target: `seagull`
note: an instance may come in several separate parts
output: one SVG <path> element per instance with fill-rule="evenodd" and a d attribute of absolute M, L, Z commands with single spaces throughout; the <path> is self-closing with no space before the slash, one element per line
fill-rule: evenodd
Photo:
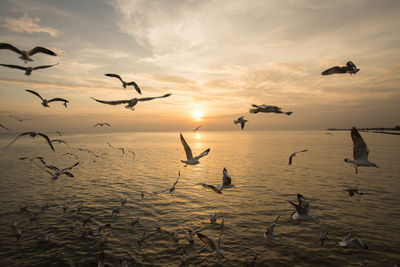
<path fill-rule="evenodd" d="M 24 157 L 19 158 L 19 160 L 25 160 L 29 159 L 30 161 L 34 161 L 36 159 L 44 160 L 42 159 L 44 158 L 39 156 L 37 157 L 32 158 Z"/>
<path fill-rule="evenodd" d="M 31 119 L 22 119 L 12 115 L 10 115 L 8 116 L 19 121 L 20 122 L 27 120 L 33 120 Z"/>
<path fill-rule="evenodd" d="M 54 98 L 50 100 L 44 99 L 42 98 L 40 94 L 32 90 L 26 89 L 28 90 L 24 90 L 31 93 L 35 95 L 41 99 L 42 101 L 42 103 L 40 103 L 44 106 L 42 107 L 51 107 L 48 104 L 51 102 L 55 101 L 59 101 L 64 102 L 63 104 L 67 109 L 67 103 L 69 103 L 69 101 L 62 98 Z"/>
<path fill-rule="evenodd" d="M 51 175 L 53 180 L 59 179 L 57 178 L 63 174 L 69 177 L 73 178 L 75 176 L 69 171 L 73 168 L 79 164 L 79 162 L 77 162 L 73 165 L 69 167 L 65 168 L 61 170 L 58 168 L 54 166 L 50 166 L 46 165 L 46 163 L 42 160 L 41 160 L 42 162 L 47 168 L 52 170 L 56 172 L 54 173 L 53 173 L 45 169 L 42 170 L 44 170 Z"/>
<path fill-rule="evenodd" d="M 358 189 L 356 188 L 350 188 L 342 190 L 348 192 L 349 196 L 354 196 L 354 194 L 362 195 L 365 194 Z"/>
<path fill-rule="evenodd" d="M 10 131 L 10 129 L 9 129 L 3 125 L 1 124 L 0 123 L 0 127 L 4 128 L 5 130 Z"/>
<path fill-rule="evenodd" d="M 135 153 L 135 152 L 129 150 L 129 151 L 126 152 L 128 153 L 132 153 L 134 160 L 136 156 Z"/>
<path fill-rule="evenodd" d="M 222 191 L 213 185 L 209 185 L 204 183 L 200 183 L 201 187 L 202 185 L 204 190 L 206 189 L 210 189 L 219 194 L 222 194 Z"/>
<path fill-rule="evenodd" d="M 364 243 L 358 238 L 356 237 L 352 239 L 351 238 L 351 234 L 348 234 L 343 240 L 339 242 L 339 246 L 344 247 L 358 247 L 366 249 L 368 249 L 368 246 Z"/>
<path fill-rule="evenodd" d="M 347 65 L 342 67 L 338 66 L 335 66 L 326 70 L 321 73 L 321 75 L 342 74 L 343 73 L 356 74 L 360 69 L 357 68 L 355 64 L 351 61 L 349 61 L 345 64 Z"/>
<path fill-rule="evenodd" d="M 99 100 L 92 97 L 91 98 L 96 101 L 100 103 L 112 105 L 127 104 L 125 107 L 125 108 L 133 110 L 132 111 L 136 108 L 133 107 L 140 101 L 148 101 L 159 98 L 165 98 L 170 96 L 171 94 L 169 93 L 162 96 L 154 97 L 136 98 L 134 98 L 126 100 L 121 100 L 109 101 Z"/>
<path fill-rule="evenodd" d="M 100 156 L 97 155 L 93 152 L 88 149 L 82 148 L 78 148 L 78 150 L 87 152 L 93 155 L 98 158 Z"/>
<path fill-rule="evenodd" d="M 289 162 L 288 165 L 291 165 L 292 163 L 293 157 L 295 157 L 297 153 L 303 152 L 307 152 L 309 150 L 305 149 L 307 150 L 303 150 L 292 153 L 289 158 Z"/>
<path fill-rule="evenodd" d="M 291 219 L 299 221 L 302 220 L 315 220 L 315 217 L 311 215 L 309 215 L 309 211 L 310 207 L 309 208 L 309 203 L 302 195 L 298 193 L 297 195 L 298 203 L 300 204 L 296 204 L 290 201 L 288 202 L 295 207 L 296 211 L 293 212 L 290 217 Z"/>
<path fill-rule="evenodd" d="M 48 136 L 42 133 L 38 133 L 33 131 L 31 132 L 26 132 L 19 135 L 9 144 L 5 147 L 10 147 L 12 143 L 13 144 L 19 137 L 26 135 L 30 135 L 33 138 L 37 136 L 40 136 L 44 138 L 47 142 L 53 151 L 54 151 L 54 148 Z"/>
<path fill-rule="evenodd" d="M 221 191 L 226 188 L 230 188 L 235 186 L 231 184 L 231 178 L 228 173 L 226 168 L 223 169 L 223 174 L 222 183 L 221 185 L 217 185 L 217 188 Z"/>
<path fill-rule="evenodd" d="M 93 127 L 102 126 L 106 125 L 110 127 L 111 125 L 108 123 L 98 123 L 93 126 Z"/>
<path fill-rule="evenodd" d="M 224 257 L 224 253 L 221 247 L 220 237 L 219 236 L 217 244 L 216 246 L 215 242 L 206 236 L 200 233 L 196 233 L 197 237 L 212 250 L 215 252 L 218 258 L 222 258 Z"/>
<path fill-rule="evenodd" d="M 245 121 L 244 116 L 242 116 L 232 122 L 235 124 L 236 124 L 240 123 L 241 127 L 242 131 L 243 130 L 246 122 L 248 122 L 248 120 L 246 120 Z"/>
<path fill-rule="evenodd" d="M 321 232 L 320 235 L 320 241 L 321 245 L 323 245 L 325 240 L 326 239 L 327 239 L 328 232 Z"/>
<path fill-rule="evenodd" d="M 198 131 L 201 126 L 200 124 L 199 126 L 194 129 L 193 132 L 194 132 Z"/>
<path fill-rule="evenodd" d="M 68 152 L 63 154 L 64 155 L 70 155 L 74 157 L 77 161 L 79 161 L 79 157 L 72 153 Z"/>
<path fill-rule="evenodd" d="M 21 59 L 26 63 L 29 61 L 33 61 L 34 60 L 29 57 L 37 53 L 42 53 L 53 56 L 57 56 L 54 52 L 46 48 L 38 46 L 28 51 L 22 51 L 10 44 L 6 43 L 0 43 L 0 49 L 8 49 L 13 51 L 22 56 L 18 57 Z"/>
<path fill-rule="evenodd" d="M 283 113 L 289 116 L 293 113 L 291 112 L 284 112 L 280 110 L 282 109 L 276 106 L 266 105 L 265 104 L 261 105 L 257 105 L 253 104 L 252 106 L 256 108 L 254 109 L 250 109 L 250 113 L 254 113 L 255 114 L 259 112 L 268 113 L 276 113 L 281 114 Z"/>
<path fill-rule="evenodd" d="M 189 165 L 196 165 L 200 163 L 199 160 L 201 158 L 205 156 L 210 152 L 210 148 L 209 148 L 204 151 L 199 155 L 193 158 L 193 155 L 191 149 L 185 140 L 182 134 L 180 132 L 180 139 L 185 151 L 187 159 L 186 161 L 182 160 L 180 161 L 182 162 Z"/>
<path fill-rule="evenodd" d="M 280 217 L 281 216 L 278 216 L 275 221 L 271 226 L 267 227 L 267 229 L 265 233 L 264 234 L 264 238 L 266 238 L 271 239 L 279 236 L 279 234 L 276 234 L 274 231 L 274 229 Z"/>
<path fill-rule="evenodd" d="M 153 192 L 154 194 L 158 194 L 163 193 L 168 191 L 168 194 L 173 194 L 174 190 L 175 192 L 175 187 L 178 182 L 180 178 L 180 170 L 178 173 L 178 177 L 174 184 L 173 185 L 173 186 L 168 189 L 162 190 L 164 191 L 157 192 Z"/>
<path fill-rule="evenodd" d="M 109 147 L 121 150 L 124 155 L 125 153 L 125 149 L 123 148 L 116 148 L 108 142 L 106 143 L 110 146 Z"/>
<path fill-rule="evenodd" d="M 60 131 L 56 131 L 56 133 L 60 136 L 62 136 L 62 133 Z"/>
<path fill-rule="evenodd" d="M 52 144 L 54 142 L 60 143 L 63 143 L 69 147 L 69 146 L 66 141 L 59 139 L 55 139 L 51 140 Z"/>
<path fill-rule="evenodd" d="M 56 65 L 58 65 L 58 62 L 57 64 L 49 65 L 45 65 L 33 67 L 25 67 L 17 65 L 1 64 L 0 65 L 5 67 L 17 69 L 23 70 L 25 71 L 25 75 L 30 76 L 33 71 L 36 70 L 48 68 L 52 67 Z"/>
<path fill-rule="evenodd" d="M 354 126 L 351 130 L 351 136 L 353 143 L 353 156 L 354 160 L 353 160 L 346 158 L 343 160 L 347 163 L 353 164 L 356 174 L 358 173 L 358 167 L 361 166 L 370 167 L 374 167 L 379 168 L 376 164 L 371 162 L 368 160 L 369 150 L 366 144 L 356 128 Z"/>
<path fill-rule="evenodd" d="M 123 88 L 126 89 L 127 86 L 132 86 L 130 85 L 134 86 L 135 90 L 140 94 L 142 94 L 141 91 L 141 90 L 137 84 L 133 81 L 132 81 L 128 83 L 123 80 L 118 74 L 114 74 L 108 73 L 109 74 L 105 74 L 105 76 L 112 77 L 119 79 L 122 83 Z"/>

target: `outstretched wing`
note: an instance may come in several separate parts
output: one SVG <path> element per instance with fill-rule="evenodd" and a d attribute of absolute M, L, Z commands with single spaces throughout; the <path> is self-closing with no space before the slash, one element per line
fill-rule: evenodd
<path fill-rule="evenodd" d="M 8 49 L 13 51 L 21 55 L 22 54 L 21 50 L 18 49 L 12 45 L 7 43 L 0 43 L 0 49 Z"/>
<path fill-rule="evenodd" d="M 0 65 L 5 67 L 18 69 L 26 71 L 27 69 L 27 68 L 22 66 L 16 65 L 2 64 L 0 64 Z"/>
<path fill-rule="evenodd" d="M 0 127 L 4 128 L 5 130 L 9 131 L 9 129 L 1 124 L 0 123 Z"/>
<path fill-rule="evenodd" d="M 173 185 L 174 188 L 178 182 L 180 178 L 180 172 L 178 172 L 178 177 L 176 181 Z"/>
<path fill-rule="evenodd" d="M 43 53 L 53 56 L 57 56 L 54 52 L 48 49 L 43 47 L 38 46 L 32 49 L 28 52 L 29 55 L 33 55 L 37 53 Z"/>
<path fill-rule="evenodd" d="M 32 70 L 36 70 L 41 69 L 49 68 L 59 64 L 58 62 L 57 64 L 49 65 L 45 65 L 33 67 Z"/>
<path fill-rule="evenodd" d="M 47 135 L 41 133 L 37 133 L 37 135 L 41 136 L 46 139 L 47 142 L 53 151 L 55 151 L 50 139 L 49 138 Z"/>
<path fill-rule="evenodd" d="M 223 171 L 223 177 L 222 186 L 227 186 L 231 185 L 231 179 L 228 173 L 226 168 L 224 168 Z"/>
<path fill-rule="evenodd" d="M 26 89 L 25 91 L 29 92 L 35 95 L 41 99 L 43 102 L 43 99 L 40 94 L 32 90 Z"/>
<path fill-rule="evenodd" d="M 108 126 L 110 127 L 112 126 L 108 123 L 103 123 L 103 124 Z"/>
<path fill-rule="evenodd" d="M 100 126 L 102 126 L 102 124 L 100 123 L 95 124 L 93 127 Z"/>
<path fill-rule="evenodd" d="M 328 75 L 340 73 L 345 73 L 347 72 L 347 68 L 345 67 L 334 66 L 334 67 L 328 69 L 322 72 L 321 75 Z"/>
<path fill-rule="evenodd" d="M 65 168 L 66 169 L 61 170 L 61 172 L 64 172 L 70 170 L 79 164 L 79 160 L 78 162 L 76 162 L 73 166 Z"/>
<path fill-rule="evenodd" d="M 154 97 L 150 97 L 136 99 L 139 101 L 149 101 L 154 99 L 161 98 L 169 97 L 171 94 L 172 93 L 167 93 L 169 94 L 166 94 L 162 96 Z"/>
<path fill-rule="evenodd" d="M 354 126 L 351 130 L 351 137 L 353 141 L 353 156 L 355 160 L 367 160 L 369 151 L 366 144 L 356 128 Z"/>
<path fill-rule="evenodd" d="M 137 84 L 133 81 L 128 83 L 125 85 L 129 86 L 133 85 L 136 91 L 140 94 L 142 94 L 141 91 L 141 90 Z"/>
<path fill-rule="evenodd" d="M 245 122 L 247 121 L 241 121 L 241 127 L 242 131 L 245 125 Z"/>
<path fill-rule="evenodd" d="M 113 77 L 118 79 L 122 82 L 120 83 L 124 83 L 124 82 L 121 77 L 117 74 L 108 73 L 103 75 L 106 75 L 104 76 Z"/>
<path fill-rule="evenodd" d="M 6 146 L 7 148 L 11 146 L 19 137 L 26 135 L 30 135 L 32 133 L 30 132 L 27 132 L 23 133 L 19 135 L 11 142 Z"/>
<path fill-rule="evenodd" d="M 210 153 L 210 148 L 209 148 L 204 151 L 199 155 L 194 158 L 196 160 L 198 160 L 203 157 L 207 155 L 208 155 L 209 151 Z"/>
<path fill-rule="evenodd" d="M 129 100 L 123 100 L 109 101 L 99 100 L 92 97 L 90 97 L 94 100 L 100 103 L 112 105 L 127 104 L 129 103 Z"/>
<path fill-rule="evenodd" d="M 180 134 L 180 139 L 183 146 L 186 154 L 187 160 L 193 159 L 192 151 L 191 150 L 189 146 L 184 138 L 182 134 Z"/>
<path fill-rule="evenodd" d="M 206 236 L 200 233 L 196 233 L 196 234 L 201 241 L 211 249 L 211 250 L 216 251 L 216 246 L 213 240 L 212 240 Z"/>
<path fill-rule="evenodd" d="M 65 99 L 59 98 L 54 98 L 50 100 L 48 100 L 49 104 L 50 102 L 59 101 L 67 103 L 69 103 L 69 101 Z"/>

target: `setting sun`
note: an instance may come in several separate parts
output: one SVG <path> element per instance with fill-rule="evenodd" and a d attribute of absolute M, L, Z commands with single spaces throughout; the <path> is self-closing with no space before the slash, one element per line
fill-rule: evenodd
<path fill-rule="evenodd" d="M 201 121 L 202 117 L 203 117 L 203 113 L 199 111 L 195 111 L 192 115 L 193 118 L 197 121 Z"/>

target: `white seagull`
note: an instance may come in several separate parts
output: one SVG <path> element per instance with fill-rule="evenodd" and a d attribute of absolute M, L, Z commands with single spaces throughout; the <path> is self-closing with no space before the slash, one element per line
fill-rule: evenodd
<path fill-rule="evenodd" d="M 133 111 L 136 104 L 141 101 L 148 101 L 159 98 L 165 98 L 170 96 L 171 94 L 169 93 L 162 96 L 154 97 L 136 98 L 134 98 L 126 100 L 121 100 L 109 101 L 99 100 L 92 97 L 91 98 L 96 101 L 100 103 L 112 105 L 127 104 L 125 107 L 125 108 L 130 109 Z"/>
<path fill-rule="evenodd" d="M 108 123 L 97 123 L 93 126 L 94 128 L 98 126 L 102 126 L 106 125 L 110 127 L 111 125 Z"/>
<path fill-rule="evenodd" d="M 17 65 L 1 64 L 0 65 L 5 67 L 17 69 L 23 70 L 25 71 L 25 75 L 30 76 L 34 70 L 36 70 L 48 68 L 52 67 L 56 65 L 58 65 L 58 62 L 57 64 L 49 65 L 45 65 L 33 67 L 25 67 Z"/>
<path fill-rule="evenodd" d="M 248 122 L 248 120 L 246 120 L 245 121 L 244 116 L 242 116 L 232 122 L 235 124 L 236 124 L 240 123 L 241 127 L 242 131 L 243 130 L 246 122 Z"/>
<path fill-rule="evenodd" d="M 222 183 L 221 185 L 217 185 L 217 188 L 221 191 L 226 188 L 230 188 L 235 186 L 232 184 L 231 183 L 231 178 L 228 173 L 226 168 L 223 169 L 223 174 Z"/>
<path fill-rule="evenodd" d="M 27 63 L 28 61 L 32 61 L 34 60 L 29 57 L 37 53 L 42 53 L 53 56 L 57 56 L 54 52 L 46 48 L 38 46 L 28 51 L 20 50 L 12 45 L 7 43 L 0 43 L 0 49 L 8 49 L 13 51 L 19 54 L 20 56 L 19 58 L 25 62 L 23 63 Z"/>
<path fill-rule="evenodd" d="M 196 233 L 198 238 L 206 245 L 212 250 L 217 254 L 215 255 L 219 258 L 223 258 L 224 257 L 224 253 L 221 247 L 220 237 L 219 237 L 216 245 L 215 242 L 206 236 L 200 233 Z"/>
<path fill-rule="evenodd" d="M 354 126 L 351 130 L 351 136 L 353 143 L 353 156 L 354 160 L 353 160 L 346 158 L 343 160 L 347 163 L 353 164 L 354 167 L 357 175 L 358 172 L 358 167 L 361 166 L 370 167 L 374 167 L 379 168 L 375 163 L 371 162 L 368 160 L 369 150 L 366 144 L 356 128 Z"/>
<path fill-rule="evenodd" d="M 54 171 L 54 173 L 51 172 L 43 168 L 42 169 L 51 175 L 53 180 L 59 179 L 57 178 L 63 174 L 69 177 L 73 178 L 75 176 L 69 171 L 73 168 L 79 164 L 79 162 L 77 162 L 73 165 L 71 166 L 60 170 L 60 169 L 54 166 L 50 166 L 45 163 L 44 160 L 41 159 L 41 161 L 44 165 L 47 168 Z"/>
<path fill-rule="evenodd" d="M 356 66 L 352 61 L 349 61 L 345 64 L 347 65 L 342 67 L 338 66 L 335 66 L 326 70 L 321 73 L 321 75 L 342 74 L 344 73 L 355 74 L 360 70 Z"/>
<path fill-rule="evenodd" d="M 10 143 L 6 146 L 7 148 L 11 146 L 18 138 L 25 135 L 29 135 L 33 138 L 37 136 L 40 136 L 44 138 L 47 142 L 53 151 L 54 151 L 54 148 L 48 136 L 42 133 L 38 133 L 33 131 L 31 132 L 26 132 L 19 135 Z"/>
<path fill-rule="evenodd" d="M 298 204 L 292 203 L 294 202 L 289 201 L 289 203 L 295 207 L 296 211 L 295 211 L 291 214 L 290 218 L 297 221 L 304 220 L 315 220 L 315 217 L 309 214 L 309 210 L 310 208 L 309 203 L 300 193 L 297 194 Z"/>
<path fill-rule="evenodd" d="M 273 224 L 268 227 L 267 228 L 266 232 L 264 234 L 264 238 L 266 238 L 271 239 L 279 236 L 279 234 L 276 234 L 274 230 L 275 227 L 280 217 L 281 216 L 278 216 Z"/>
<path fill-rule="evenodd" d="M 187 159 L 185 162 L 185 160 L 181 160 L 181 162 L 182 162 L 189 165 L 196 165 L 200 163 L 199 160 L 201 158 L 205 156 L 210 152 L 210 148 L 209 148 L 204 151 L 199 155 L 195 157 L 194 158 L 191 149 L 184 138 L 182 134 L 180 132 L 180 139 L 185 151 Z"/>
<path fill-rule="evenodd" d="M 250 113 L 254 113 L 255 114 L 259 112 L 268 113 L 276 113 L 281 114 L 283 113 L 289 116 L 290 115 L 293 113 L 291 111 L 287 112 L 283 112 L 280 107 L 268 105 L 262 104 L 264 105 L 257 105 L 253 104 L 252 106 L 256 108 L 254 109 L 250 109 Z"/>
<path fill-rule="evenodd" d="M 368 246 L 364 243 L 358 238 L 357 237 L 353 238 L 351 238 L 351 234 L 348 234 L 343 240 L 339 242 L 339 246 L 344 247 L 358 247 L 366 249 L 368 249 Z"/>
<path fill-rule="evenodd" d="M 122 83 L 123 88 L 126 89 L 127 86 L 132 86 L 130 85 L 134 86 L 135 90 L 140 94 L 141 94 L 141 90 L 137 84 L 133 81 L 132 81 L 128 83 L 123 80 L 120 76 L 121 75 L 116 74 L 109 73 L 105 74 L 105 76 L 112 77 L 119 79 Z"/>
<path fill-rule="evenodd" d="M 291 165 L 292 163 L 293 157 L 295 157 L 297 153 L 305 152 L 309 151 L 307 149 L 305 150 L 303 150 L 295 152 L 290 155 L 288 165 Z"/>
<path fill-rule="evenodd" d="M 65 99 L 61 98 L 54 98 L 49 100 L 42 98 L 40 94 L 32 90 L 27 89 L 26 91 L 31 93 L 35 95 L 41 99 L 43 107 L 51 107 L 48 104 L 51 102 L 57 101 L 64 102 L 63 104 L 67 109 L 67 103 L 69 103 L 69 101 Z"/>

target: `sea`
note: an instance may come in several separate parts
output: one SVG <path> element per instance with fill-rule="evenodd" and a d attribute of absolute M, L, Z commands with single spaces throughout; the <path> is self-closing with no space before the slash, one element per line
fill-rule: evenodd
<path fill-rule="evenodd" d="M 400 136 L 360 132 L 370 150 L 369 159 L 381 168 L 360 167 L 357 175 L 351 164 L 344 163 L 344 158 L 352 158 L 352 142 L 349 131 L 270 131 L 238 131 L 228 132 L 182 132 L 195 156 L 210 147 L 210 154 L 200 159 L 199 165 L 187 166 L 182 162 L 186 157 L 178 132 L 128 132 L 79 134 L 69 133 L 59 136 L 55 133 L 47 133 L 51 139 L 63 139 L 69 144 L 54 143 L 55 153 L 42 137 L 21 137 L 7 149 L 6 147 L 18 134 L 0 134 L 0 266 L 102 266 L 120 266 L 123 260 L 130 266 L 182 266 L 181 257 L 186 254 L 186 266 L 247 266 L 247 260 L 256 258 L 253 266 L 383 266 L 393 266 L 400 263 Z M 294 209 L 288 201 L 297 202 L 298 192 L 309 201 L 311 215 L 315 216 L 315 221 L 293 221 L 290 216 Z M 74 177 L 63 175 L 53 181 L 48 169 L 38 160 L 19 160 L 23 157 L 32 158 L 42 156 L 46 164 L 61 169 L 70 167 L 79 161 L 78 165 L 70 170 Z M 192 244 L 188 239 L 188 230 L 205 235 L 217 244 L 219 238 L 224 257 L 220 258 L 196 236 Z M 217 186 L 221 181 L 224 167 L 228 171 L 234 187 L 222 190 L 222 194 L 203 188 L 201 183 Z M 339 247 L 339 243 L 348 233 L 368 244 L 368 249 Z M 267 229 L 279 217 L 274 230 L 280 236 L 270 239 L 262 237 Z M 357 188 L 365 194 L 351 196 L 346 192 L 347 188 Z M 288 165 L 288 158 L 294 151 L 309 150 L 294 156 L 292 165 Z M 180 178 L 173 193 L 163 192 L 175 183 L 180 171 Z M 322 246 L 319 238 L 321 232 L 328 232 L 327 238 Z M 210 216 L 216 214 L 217 223 L 210 223 Z M 145 233 L 145 240 L 139 245 L 138 238 Z M 173 233 L 178 233 L 179 241 L 172 240 Z M 131 221 L 139 217 L 139 223 L 132 226 Z M 108 224 L 101 232 L 97 234 L 99 226 Z M 16 234 L 18 228 L 22 231 L 19 240 Z M 100 242 L 108 233 L 108 242 Z M 48 242 L 40 241 L 47 234 Z M 121 200 L 126 198 L 126 204 L 122 206 Z M 162 230 L 155 230 L 158 222 Z M 112 208 L 120 212 L 113 215 Z M 77 148 L 88 149 L 91 153 Z M 79 202 L 83 207 L 78 211 Z"/>

